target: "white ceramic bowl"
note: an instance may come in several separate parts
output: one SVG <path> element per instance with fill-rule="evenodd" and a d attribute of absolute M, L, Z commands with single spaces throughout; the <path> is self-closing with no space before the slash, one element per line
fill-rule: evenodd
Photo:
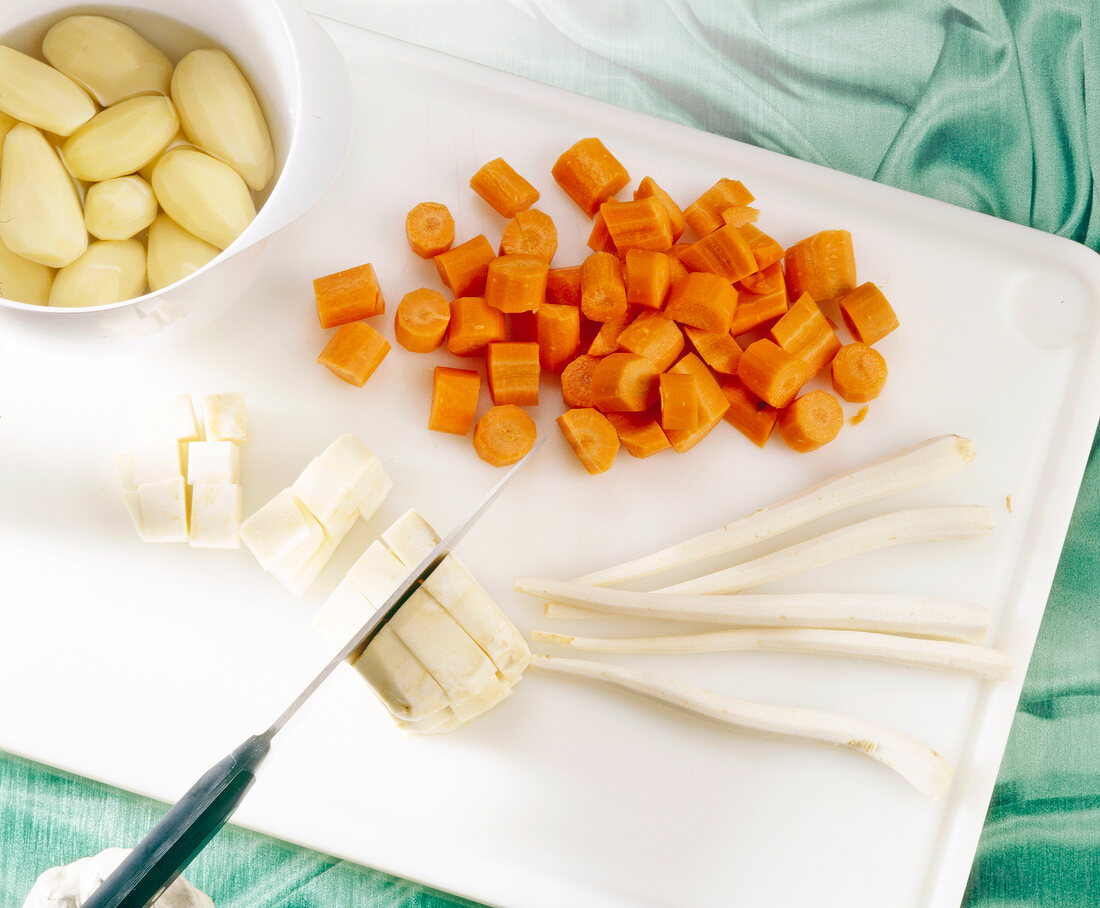
<path fill-rule="evenodd" d="M 93 353 L 139 337 L 178 338 L 207 325 L 241 296 L 258 274 L 266 239 L 315 205 L 335 179 L 347 153 L 351 138 L 350 77 L 338 50 L 313 18 L 291 0 L 143 0 L 76 5 L 56 0 L 5 0 L 0 6 L 0 42 L 37 55 L 46 29 L 69 13 L 97 13 L 126 21 L 174 59 L 197 46 L 215 43 L 228 51 L 252 82 L 268 122 L 276 152 L 276 175 L 259 199 L 258 215 L 238 238 L 211 262 L 188 277 L 157 292 L 112 305 L 81 308 L 50 308 L 0 299 L 0 334 L 56 345 L 75 345 Z"/>

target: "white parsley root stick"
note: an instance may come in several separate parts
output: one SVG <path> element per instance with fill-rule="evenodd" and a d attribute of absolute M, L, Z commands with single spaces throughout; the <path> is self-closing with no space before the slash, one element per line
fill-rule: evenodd
<path fill-rule="evenodd" d="M 970 642 L 981 640 L 989 628 L 990 610 L 981 604 L 959 600 L 904 594 L 785 593 L 728 595 L 651 592 L 638 592 L 591 586 L 585 583 L 517 576 L 514 586 L 517 591 L 585 609 L 588 614 L 608 614 L 753 627 L 797 627 L 871 631 Z"/>
<path fill-rule="evenodd" d="M 703 633 L 645 637 L 615 638 L 596 638 L 537 631 L 532 632 L 531 640 L 591 652 L 637 654 L 714 653 L 757 651 L 839 656 L 900 663 L 907 665 L 976 675 L 988 680 L 1005 680 L 1011 672 L 1012 662 L 1008 654 L 991 648 L 952 641 L 932 640 L 861 631 L 802 628 L 763 628 L 712 631 Z"/>
<path fill-rule="evenodd" d="M 941 435 L 927 440 L 863 467 L 832 478 L 780 502 L 767 506 L 722 527 L 634 560 L 578 577 L 577 581 L 599 585 L 614 584 L 649 576 L 722 554 L 727 554 L 841 510 L 910 490 L 955 473 L 974 459 L 975 453 L 971 440 L 955 435 Z"/>
<path fill-rule="evenodd" d="M 945 793 L 954 772 L 950 764 L 934 750 L 902 734 L 867 721 L 815 709 L 770 705 L 729 697 L 673 679 L 661 678 L 648 673 L 604 663 L 537 655 L 532 658 L 530 668 L 541 672 L 604 684 L 671 706 L 678 710 L 708 718 L 730 727 L 764 734 L 798 738 L 850 748 L 866 755 L 895 771 L 921 792 L 933 798 L 939 798 Z"/>

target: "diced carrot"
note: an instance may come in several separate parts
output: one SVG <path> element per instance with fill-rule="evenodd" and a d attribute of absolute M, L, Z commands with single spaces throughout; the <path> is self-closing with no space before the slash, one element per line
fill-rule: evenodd
<path fill-rule="evenodd" d="M 467 296 L 456 298 L 450 305 L 451 317 L 447 339 L 447 348 L 453 354 L 461 356 L 483 355 L 487 344 L 505 340 L 505 323 L 504 314 L 498 309 L 488 306 L 481 296 Z"/>
<path fill-rule="evenodd" d="M 406 349 L 412 352 L 425 353 L 433 351 L 441 345 L 451 317 L 450 306 L 441 293 L 431 288 L 420 288 L 406 293 L 397 307 L 394 324 L 396 340 Z"/>
<path fill-rule="evenodd" d="M 622 330 L 618 337 L 618 347 L 628 352 L 643 356 L 651 362 L 658 372 L 664 372 L 674 363 L 683 351 L 685 344 L 684 336 L 679 327 L 666 314 L 646 309 Z"/>
<path fill-rule="evenodd" d="M 571 305 L 579 308 L 581 301 L 581 265 L 548 269 L 545 297 L 547 303 L 556 304 Z"/>
<path fill-rule="evenodd" d="M 405 225 L 407 240 L 413 252 L 421 258 L 431 258 L 449 249 L 454 241 L 455 225 L 453 218 L 445 204 L 432 202 L 420 202 L 407 213 Z"/>
<path fill-rule="evenodd" d="M 551 217 L 538 209 L 531 208 L 517 213 L 503 230 L 500 251 L 500 255 L 515 254 L 531 255 L 550 263 L 557 249 L 558 243 L 558 235 L 556 227 Z"/>
<path fill-rule="evenodd" d="M 488 345 L 486 360 L 487 374 L 491 397 L 495 405 L 514 404 L 521 406 L 537 406 L 539 401 L 539 377 L 540 373 L 538 344 L 521 342 L 497 342 Z"/>
<path fill-rule="evenodd" d="M 592 405 L 603 412 L 616 411 L 641 412 L 655 404 L 658 394 L 659 372 L 651 361 L 640 355 L 624 352 L 616 352 L 600 359 L 593 372 L 591 386 Z"/>
<path fill-rule="evenodd" d="M 695 425 L 689 429 L 668 429 L 666 433 L 673 448 L 677 453 L 684 453 L 696 445 L 714 429 L 728 409 L 729 404 L 717 380 L 700 358 L 695 353 L 687 353 L 669 371 L 670 373 L 691 375 L 695 381 L 697 398 L 698 417 Z"/>
<path fill-rule="evenodd" d="M 580 348 L 580 311 L 576 306 L 545 303 L 538 308 L 536 315 L 537 327 L 537 339 L 541 369 L 550 372 L 559 372 L 570 362 L 576 358 Z"/>
<path fill-rule="evenodd" d="M 753 224 L 749 223 L 739 227 L 740 231 L 752 251 L 757 264 L 758 270 L 763 270 L 783 259 L 786 250 L 771 236 L 762 232 Z"/>
<path fill-rule="evenodd" d="M 627 308 L 626 291 L 621 261 L 614 255 L 606 252 L 595 252 L 585 258 L 581 266 L 581 309 L 585 317 L 600 322 L 611 321 L 626 314 Z"/>
<path fill-rule="evenodd" d="M 789 247 L 785 254 L 785 271 L 788 293 L 791 299 L 795 299 L 807 292 L 819 304 L 835 300 L 847 294 L 856 287 L 856 269 L 850 231 L 833 229 L 821 231 Z"/>
<path fill-rule="evenodd" d="M 897 314 L 875 283 L 865 282 L 841 297 L 839 304 L 841 315 L 850 333 L 856 341 L 870 345 L 876 343 L 899 326 Z"/>
<path fill-rule="evenodd" d="M 684 210 L 686 221 L 701 238 L 724 225 L 722 213 L 732 207 L 750 205 L 754 200 L 754 196 L 738 181 L 730 179 L 721 179 Z"/>
<path fill-rule="evenodd" d="M 605 252 L 618 256 L 618 251 L 612 238 L 601 210 L 595 216 L 592 228 L 586 244 L 590 249 L 596 252 Z"/>
<path fill-rule="evenodd" d="M 383 335 L 366 322 L 360 321 L 339 326 L 316 360 L 345 381 L 361 388 L 374 372 L 391 349 L 390 345 Z"/>
<path fill-rule="evenodd" d="M 601 205 L 600 213 L 618 253 L 622 254 L 631 249 L 666 251 L 672 244 L 672 229 L 667 209 L 654 196 L 625 202 L 608 202 Z"/>
<path fill-rule="evenodd" d="M 601 357 L 582 354 L 574 359 L 562 370 L 561 377 L 562 397 L 566 407 L 577 408 L 586 408 L 592 406 L 591 386 L 593 373 Z"/>
<path fill-rule="evenodd" d="M 372 264 L 368 263 L 314 279 L 313 284 L 321 328 L 330 328 L 382 314 L 385 307 L 383 296 Z"/>
<path fill-rule="evenodd" d="M 738 302 L 730 328 L 731 336 L 739 336 L 758 328 L 766 326 L 783 315 L 787 310 L 788 304 L 785 286 L 766 294 L 757 294 L 744 291 L 738 291 Z"/>
<path fill-rule="evenodd" d="M 520 175 L 502 158 L 497 158 L 482 166 L 469 180 L 469 186 L 503 217 L 512 218 L 520 211 L 527 209 L 539 199 L 540 195 L 533 185 Z"/>
<path fill-rule="evenodd" d="M 660 375 L 659 382 L 659 398 L 661 418 L 661 426 L 664 431 L 675 430 L 692 430 L 698 421 L 699 406 L 697 385 L 693 376 L 685 373 L 667 372 Z"/>
<path fill-rule="evenodd" d="M 505 315 L 506 335 L 505 340 L 521 342 L 537 343 L 537 310 L 514 313 L 510 313 Z"/>
<path fill-rule="evenodd" d="M 478 420 L 474 430 L 473 443 L 478 456 L 492 466 L 506 466 L 517 462 L 533 448 L 537 435 L 536 425 L 530 415 L 518 406 L 512 404 L 494 405 Z"/>
<path fill-rule="evenodd" d="M 721 387 L 730 405 L 724 416 L 725 421 L 733 426 L 758 447 L 763 448 L 772 433 L 778 417 L 778 410 L 762 400 L 746 388 L 739 378 L 733 377 L 721 382 Z"/>
<path fill-rule="evenodd" d="M 620 349 L 618 341 L 623 331 L 633 320 L 629 312 L 602 323 L 593 323 L 599 325 L 598 329 L 588 346 L 586 351 L 589 356 L 603 357 Z"/>
<path fill-rule="evenodd" d="M 769 333 L 770 338 L 785 350 L 798 356 L 805 361 L 814 375 L 821 371 L 832 359 L 841 346 L 839 338 L 810 295 L 804 293 L 772 327 Z"/>
<path fill-rule="evenodd" d="M 484 235 L 479 235 L 434 257 L 434 261 L 441 280 L 452 292 L 455 297 L 468 296 L 478 296 L 484 293 L 488 265 L 496 256 L 492 246 Z"/>
<path fill-rule="evenodd" d="M 701 271 L 688 274 L 671 285 L 664 312 L 670 318 L 683 324 L 713 332 L 729 332 L 738 302 L 737 294 L 728 280 L 709 272 Z"/>
<path fill-rule="evenodd" d="M 769 338 L 762 338 L 749 345 L 745 350 L 738 365 L 738 377 L 749 390 L 767 403 L 777 408 L 787 407 L 811 376 L 809 368 L 802 359 L 786 351 Z"/>
<path fill-rule="evenodd" d="M 460 369 L 444 366 L 435 366 L 433 373 L 433 385 L 428 426 L 429 430 L 461 435 L 466 435 L 474 423 L 480 390 L 480 374 L 475 370 Z"/>
<path fill-rule="evenodd" d="M 575 143 L 558 158 L 552 169 L 552 175 L 559 185 L 589 217 L 594 216 L 602 203 L 612 198 L 630 182 L 629 173 L 597 137 L 583 138 Z"/>
<path fill-rule="evenodd" d="M 786 283 L 781 264 L 778 260 L 765 266 L 760 266 L 759 270 L 742 278 L 736 283 L 738 289 L 753 294 L 762 295 L 780 291 L 786 299 Z M 780 260 L 782 257 L 782 250 L 780 246 Z"/>
<path fill-rule="evenodd" d="M 716 274 L 731 282 L 737 281 L 758 270 L 756 260 L 751 248 L 738 229 L 730 225 L 723 225 L 695 242 L 682 254 L 682 261 L 689 270 L 699 272 L 708 272 Z"/>
<path fill-rule="evenodd" d="M 887 378 L 887 367 L 885 359 L 880 352 L 858 341 L 841 347 L 832 361 L 831 372 L 832 385 L 837 394 L 848 402 L 865 403 L 874 399 L 880 394 Z"/>
<path fill-rule="evenodd" d="M 690 244 L 674 244 L 668 251 L 670 267 L 670 285 L 688 274 L 689 270 L 683 261 L 683 256 L 686 251 L 690 249 Z"/>
<path fill-rule="evenodd" d="M 615 429 L 622 447 L 633 457 L 643 459 L 671 447 L 669 440 L 653 410 L 639 413 L 612 412 L 605 415 Z"/>
<path fill-rule="evenodd" d="M 605 415 L 597 410 L 590 408 L 571 408 L 556 419 L 557 423 L 567 441 L 588 473 L 594 475 L 605 472 L 610 468 L 619 449 L 619 440 L 616 430 Z"/>
<path fill-rule="evenodd" d="M 715 372 L 725 375 L 735 375 L 743 350 L 734 337 L 729 332 L 711 332 L 685 325 L 684 332 L 706 365 Z"/>
<path fill-rule="evenodd" d="M 837 399 L 827 391 L 817 389 L 800 396 L 779 412 L 777 424 L 780 435 L 788 446 L 794 450 L 803 453 L 810 452 L 835 439 L 843 425 L 843 411 Z"/>
<path fill-rule="evenodd" d="M 669 257 L 664 252 L 636 249 L 627 250 L 624 260 L 624 276 L 628 305 L 643 306 L 650 309 L 659 310 L 664 304 L 671 282 L 671 269 Z"/>
<path fill-rule="evenodd" d="M 752 225 L 759 217 L 760 212 L 756 208 L 746 205 L 741 205 L 737 206 L 732 206 L 722 211 L 721 216 L 724 224 L 733 226 L 739 229 L 741 229 L 748 225 Z"/>
<path fill-rule="evenodd" d="M 677 241 L 686 228 L 687 223 L 683 212 L 677 204 L 666 191 L 661 188 L 652 178 L 647 176 L 641 180 L 638 187 L 633 194 L 634 199 L 652 197 L 658 199 L 665 208 L 669 216 L 673 242 Z"/>
<path fill-rule="evenodd" d="M 484 295 L 486 304 L 507 313 L 535 311 L 544 300 L 548 268 L 547 261 L 532 255 L 513 253 L 497 257 L 488 263 Z"/>

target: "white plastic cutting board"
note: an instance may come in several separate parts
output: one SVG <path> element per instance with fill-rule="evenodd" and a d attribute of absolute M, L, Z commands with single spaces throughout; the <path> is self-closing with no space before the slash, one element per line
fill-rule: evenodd
<path fill-rule="evenodd" d="M 309 628 L 312 614 L 361 549 L 402 510 L 415 506 L 444 531 L 498 478 L 464 440 L 425 429 L 432 366 L 453 360 L 395 350 L 363 390 L 342 384 L 313 361 L 328 337 L 317 325 L 310 279 L 369 260 L 376 265 L 391 311 L 405 291 L 436 282 L 433 266 L 410 255 L 402 233 L 405 211 L 426 198 L 450 205 L 462 240 L 484 231 L 495 244 L 504 222 L 467 188 L 470 173 L 500 155 L 536 184 L 562 235 L 557 263 L 579 263 L 590 226 L 549 177 L 556 156 L 579 137 L 599 135 L 637 179 L 650 174 L 684 205 L 720 177 L 740 178 L 757 195 L 762 227 L 786 244 L 831 226 L 851 229 L 861 278 L 881 283 L 903 325 L 880 345 L 892 369 L 885 394 L 831 446 L 804 457 L 775 441 L 760 452 L 724 423 L 693 452 L 638 461 L 622 454 L 610 474 L 588 478 L 555 429 L 561 402 L 549 377 L 537 420 L 551 440 L 461 547 L 466 560 L 524 630 L 549 626 L 534 603 L 510 591 L 515 574 L 568 577 L 714 527 L 832 474 L 942 432 L 972 437 L 979 459 L 964 472 L 893 504 L 986 503 L 1000 526 L 983 542 L 890 549 L 786 583 L 788 589 L 921 592 L 976 599 L 995 611 L 991 641 L 1016 657 L 1013 680 L 998 685 L 900 667 L 778 655 L 621 657 L 621 661 L 747 698 L 830 709 L 889 725 L 939 749 L 958 769 L 945 800 L 929 802 L 886 769 L 853 752 L 732 733 L 605 690 L 532 674 L 500 708 L 453 736 L 414 739 L 396 731 L 369 691 L 350 670 L 333 679 L 285 733 L 236 819 L 244 825 L 483 901 L 506 906 L 946 906 L 959 904 L 1100 408 L 1096 255 L 1067 241 L 328 23 L 354 74 L 358 120 L 348 166 L 332 193 L 310 215 L 273 240 L 264 275 L 232 314 L 185 344 L 84 361 L 68 359 L 0 337 L 0 748 L 170 801 L 245 735 L 263 728 L 328 656 Z M 248 513 L 291 482 L 308 460 L 342 432 L 356 432 L 382 456 L 397 485 L 376 520 L 355 530 L 304 602 L 292 599 L 247 554 L 140 544 L 113 484 L 113 454 L 126 443 L 136 408 L 178 394 L 241 390 L 249 403 L 250 435 L 242 460 Z"/>

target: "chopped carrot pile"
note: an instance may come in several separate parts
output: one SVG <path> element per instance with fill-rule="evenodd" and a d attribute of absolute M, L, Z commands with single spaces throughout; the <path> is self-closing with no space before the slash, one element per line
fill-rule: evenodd
<path fill-rule="evenodd" d="M 393 318 L 396 341 L 411 352 L 427 353 L 441 348 L 471 364 L 466 369 L 443 364 L 434 368 L 428 426 L 433 431 L 472 436 L 479 457 L 500 467 L 517 461 L 535 442 L 535 423 L 526 409 L 539 406 L 542 373 L 556 374 L 565 411 L 556 419 L 563 435 L 588 473 L 608 471 L 620 446 L 636 459 L 664 452 L 686 453 L 725 422 L 760 449 L 777 433 L 790 451 L 809 452 L 836 439 L 845 422 L 842 404 L 864 404 L 878 397 L 887 378 L 886 359 L 875 346 L 899 327 L 897 313 L 875 282 L 858 282 L 852 234 L 843 228 L 824 229 L 786 245 L 764 225 L 767 210 L 739 180 L 721 177 L 684 206 L 651 176 L 644 176 L 628 198 L 629 172 L 599 138 L 587 137 L 562 150 L 549 173 L 557 187 L 592 221 L 577 234 L 592 252 L 557 264 L 560 224 L 535 206 L 541 191 L 500 157 L 474 170 L 469 186 L 504 219 L 496 247 L 484 233 L 455 245 L 455 223 L 446 204 L 419 201 L 406 216 L 406 236 L 412 252 L 433 262 L 448 296 L 425 286 L 404 295 Z M 372 265 L 366 264 L 313 281 L 321 326 L 338 328 L 318 360 L 351 384 L 363 385 L 390 348 L 387 340 L 364 321 L 384 312 L 383 296 Z M 477 419 L 481 381 L 488 385 L 492 406 Z"/>

